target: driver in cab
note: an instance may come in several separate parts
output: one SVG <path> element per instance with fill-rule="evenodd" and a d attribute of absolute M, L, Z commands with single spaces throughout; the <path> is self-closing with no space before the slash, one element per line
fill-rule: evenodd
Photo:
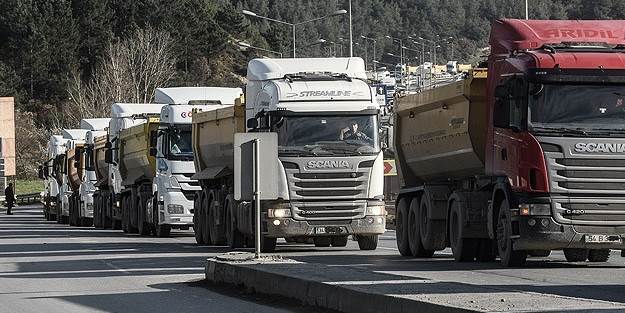
<path fill-rule="evenodd" d="M 359 126 L 357 122 L 355 121 L 351 121 L 349 127 L 344 127 L 346 128 L 341 129 L 339 137 L 340 140 L 355 140 L 372 141 L 372 139 L 364 133 L 363 132 L 359 130 Z"/>

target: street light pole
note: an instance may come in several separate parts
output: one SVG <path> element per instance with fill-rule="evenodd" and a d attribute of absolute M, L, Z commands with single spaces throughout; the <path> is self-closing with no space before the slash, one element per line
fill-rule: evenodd
<path fill-rule="evenodd" d="M 528 20 L 529 18 L 528 4 L 528 0 L 525 0 L 525 19 Z"/>
<path fill-rule="evenodd" d="M 251 49 L 263 51 L 275 54 L 280 56 L 280 58 L 283 58 L 283 54 L 280 52 L 275 51 L 259 47 L 253 46 L 245 42 L 241 41 L 240 41 L 237 43 L 240 47 L 249 48 Z"/>
<path fill-rule="evenodd" d="M 242 13 L 245 15 L 262 19 L 291 26 L 292 27 L 293 49 L 293 58 L 297 57 L 296 56 L 296 26 L 316 21 L 329 17 L 345 14 L 348 12 L 343 9 L 334 12 L 330 14 L 309 20 L 301 22 L 295 23 L 291 23 L 271 18 L 263 16 L 257 15 L 256 13 L 246 10 L 242 10 Z"/>
<path fill-rule="evenodd" d="M 352 23 L 352 2 L 353 1 L 349 0 L 349 43 L 349 49 L 350 57 L 353 57 L 353 42 Z"/>
<path fill-rule="evenodd" d="M 373 58 L 372 60 L 376 61 L 376 44 L 377 40 L 373 38 L 368 37 L 363 35 L 361 35 L 361 38 L 372 42 L 373 44 Z M 373 62 L 373 69 L 375 77 L 377 80 L 376 62 Z"/>

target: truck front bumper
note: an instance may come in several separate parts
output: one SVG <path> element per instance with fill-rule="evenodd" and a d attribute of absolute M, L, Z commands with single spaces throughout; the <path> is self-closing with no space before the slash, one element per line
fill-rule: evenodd
<path fill-rule="evenodd" d="M 516 228 L 514 224 L 518 225 L 518 234 L 514 240 L 514 250 L 557 250 L 567 248 L 602 249 L 625 249 L 625 233 L 614 233 L 615 227 L 590 227 L 574 225 L 561 224 L 557 222 L 550 216 L 517 216 L 512 219 L 513 223 L 513 230 Z M 620 237 L 620 242 L 592 243 L 585 242 L 586 235 L 594 235 L 597 234 L 603 234 Z"/>
<path fill-rule="evenodd" d="M 182 191 L 168 191 L 158 195 L 161 197 L 160 202 L 162 206 L 160 209 L 159 224 L 165 224 L 185 226 L 193 226 L 193 213 L 191 213 L 194 205 L 193 201 L 186 198 Z"/>
<path fill-rule="evenodd" d="M 365 235 L 382 234 L 385 232 L 386 220 L 386 216 L 365 216 L 365 218 L 341 221 L 334 221 L 325 223 L 319 220 L 312 221 L 304 220 L 295 220 L 292 218 L 268 218 L 265 220 L 267 227 L 267 236 L 279 238 L 284 237 L 317 236 L 357 235 Z"/>

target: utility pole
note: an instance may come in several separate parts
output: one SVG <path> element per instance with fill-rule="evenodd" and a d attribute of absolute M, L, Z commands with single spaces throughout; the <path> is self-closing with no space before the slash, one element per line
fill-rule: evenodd
<path fill-rule="evenodd" d="M 525 0 L 525 19 L 528 20 L 529 18 L 528 2 L 528 0 Z M 351 9 L 350 10 L 351 12 Z"/>
<path fill-rule="evenodd" d="M 353 42 L 352 23 L 352 2 L 353 1 L 349 0 L 349 43 L 349 56 L 352 57 L 353 57 Z"/>

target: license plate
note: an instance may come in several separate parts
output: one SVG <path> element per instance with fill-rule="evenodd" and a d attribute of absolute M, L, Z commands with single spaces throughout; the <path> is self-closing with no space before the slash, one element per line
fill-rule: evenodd
<path fill-rule="evenodd" d="M 588 243 L 619 243 L 622 241 L 621 240 L 620 236 L 612 235 L 606 235 L 590 234 L 586 234 L 585 237 L 585 242 Z"/>
<path fill-rule="evenodd" d="M 346 229 L 345 231 L 340 227 L 333 227 L 329 226 L 327 227 L 316 227 L 315 230 L 315 234 L 340 234 L 344 232 L 346 232 Z"/>

